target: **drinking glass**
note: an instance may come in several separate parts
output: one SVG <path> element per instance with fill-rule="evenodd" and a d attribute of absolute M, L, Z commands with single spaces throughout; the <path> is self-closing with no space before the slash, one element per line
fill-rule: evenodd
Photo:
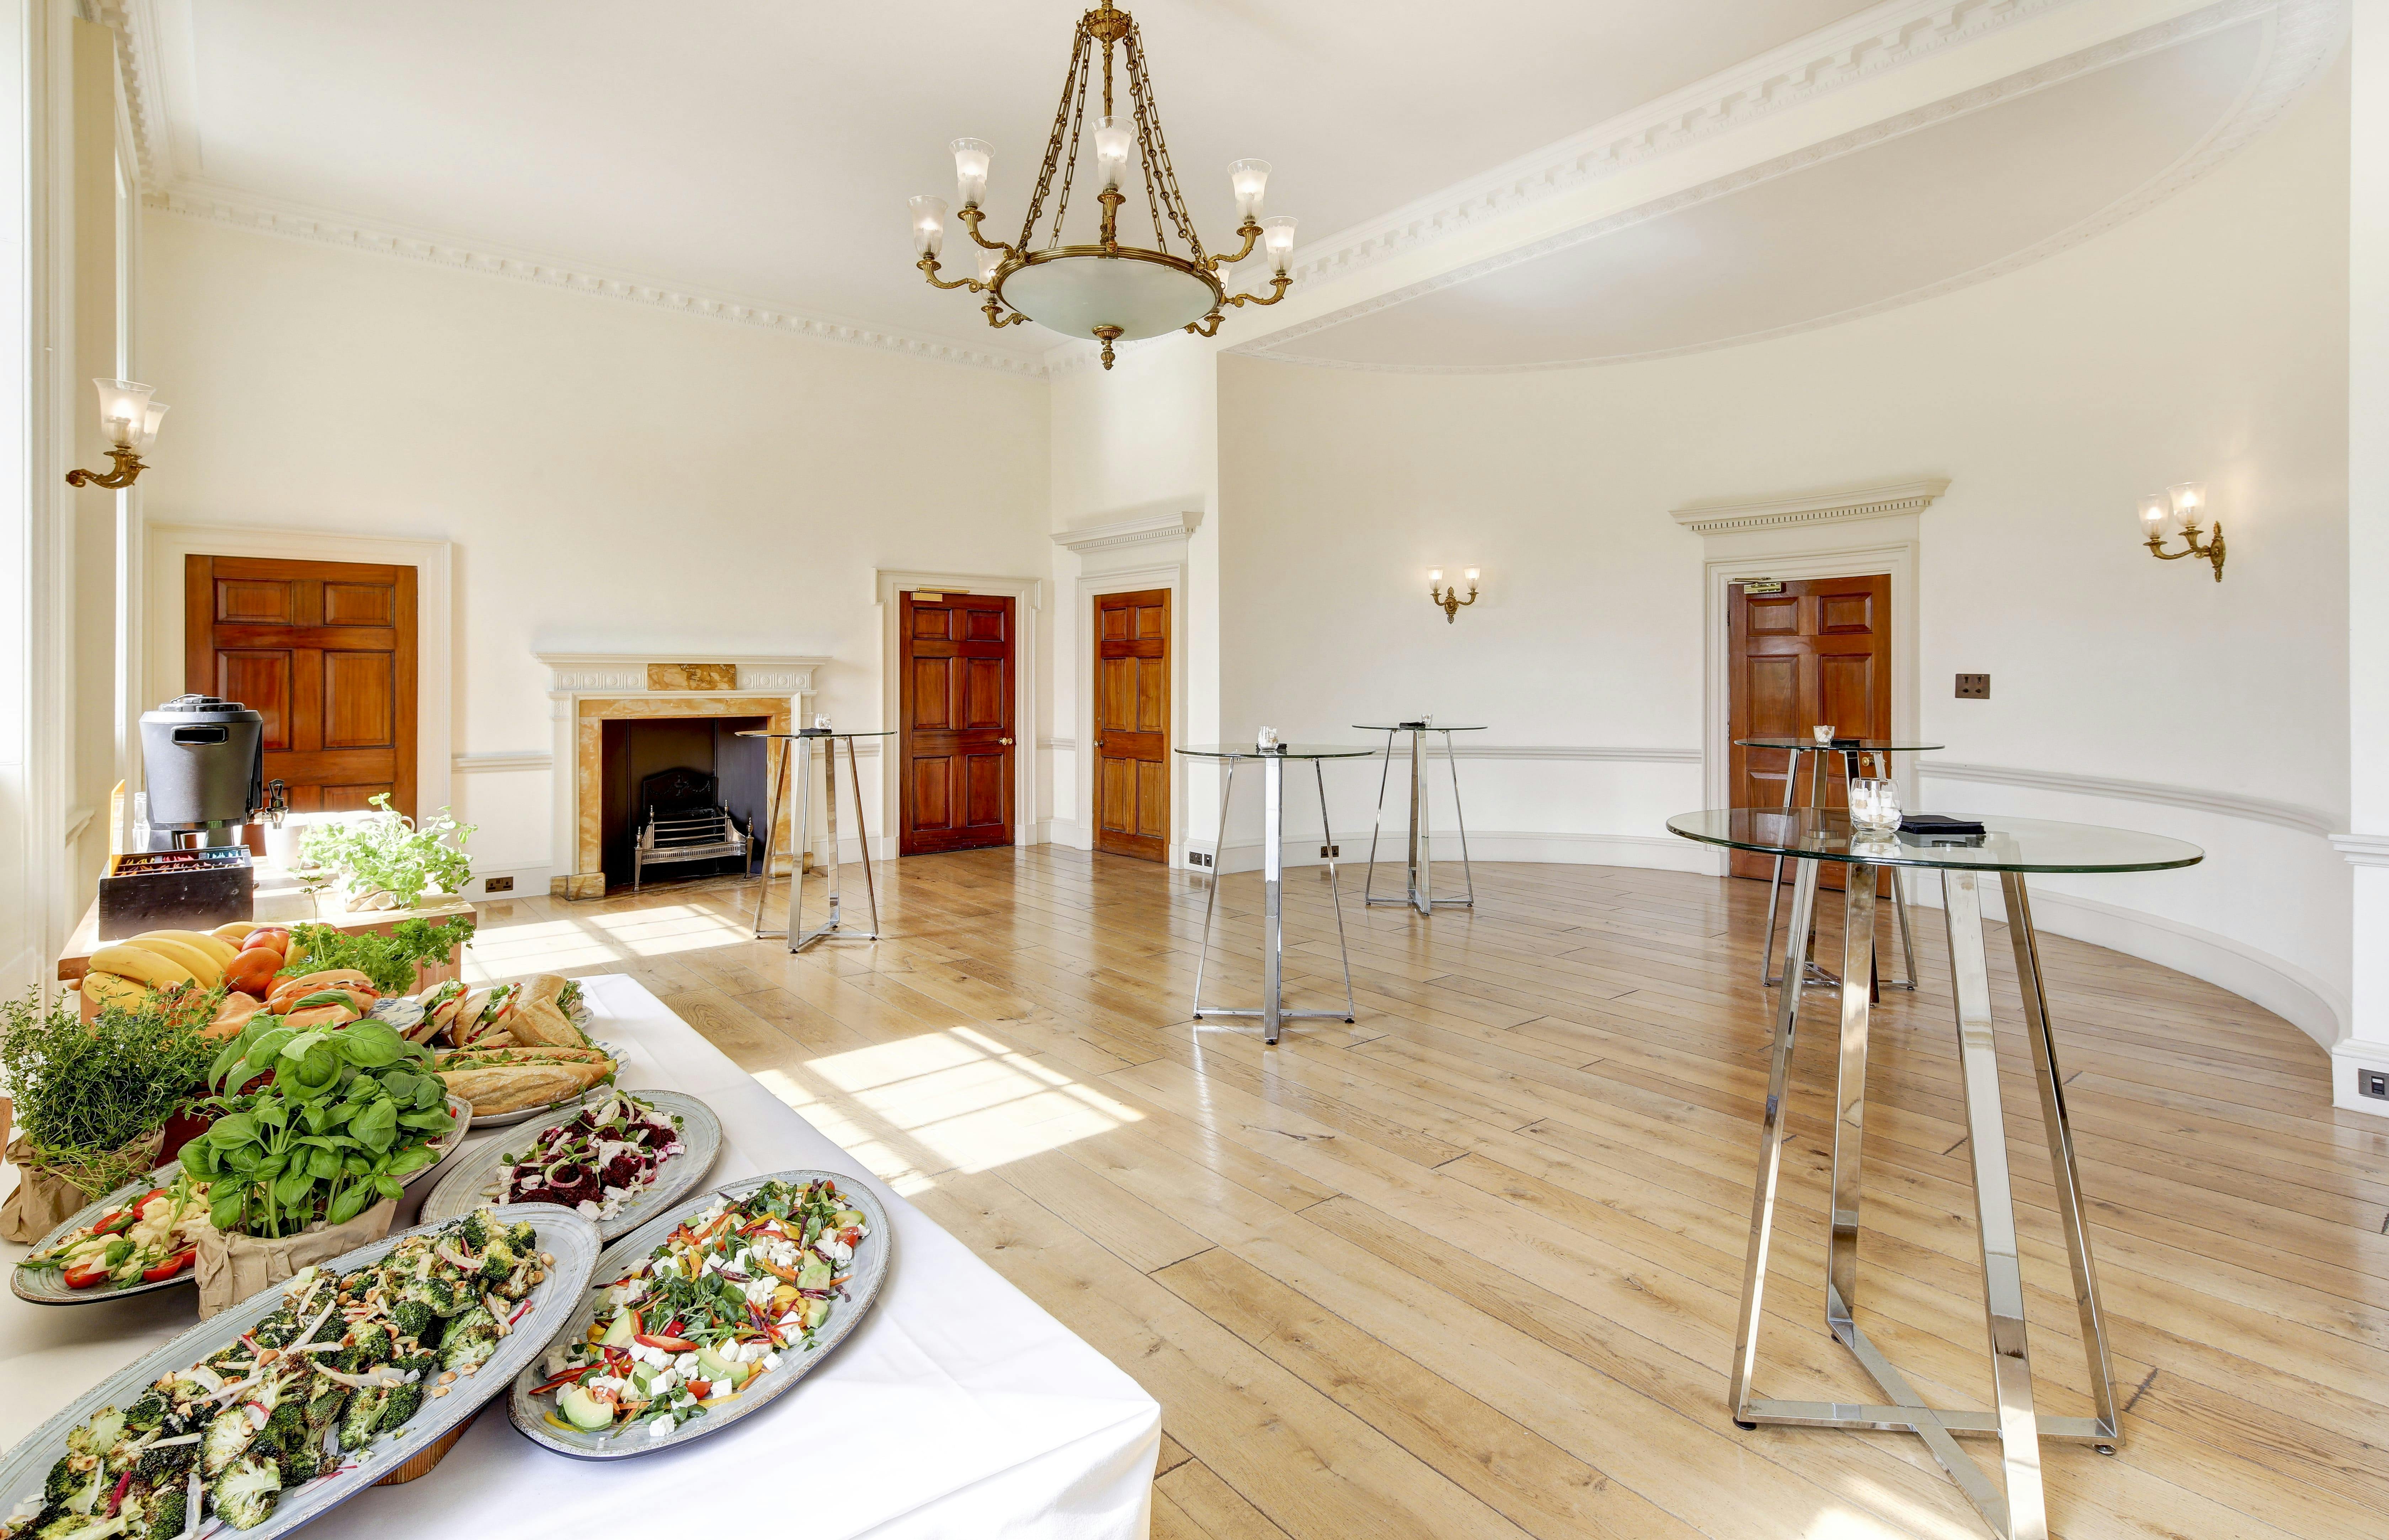
<path fill-rule="evenodd" d="M 1897 784 L 1887 778 L 1861 778 L 1851 781 L 1849 789 L 1849 812 L 1852 824 L 1858 828 L 1880 831 L 1895 829 L 1899 826 L 1901 812 Z"/>

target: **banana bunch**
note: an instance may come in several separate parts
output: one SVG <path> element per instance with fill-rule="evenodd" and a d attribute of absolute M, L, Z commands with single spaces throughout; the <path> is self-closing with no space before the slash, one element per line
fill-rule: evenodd
<path fill-rule="evenodd" d="M 179 930 L 157 930 L 100 947 L 92 955 L 82 988 L 94 1004 L 138 1005 L 157 986 L 180 983 L 194 984 L 202 990 L 214 989 L 223 980 L 224 968 L 237 956 L 242 939 L 257 926 L 244 920 L 219 926 L 213 933 Z"/>

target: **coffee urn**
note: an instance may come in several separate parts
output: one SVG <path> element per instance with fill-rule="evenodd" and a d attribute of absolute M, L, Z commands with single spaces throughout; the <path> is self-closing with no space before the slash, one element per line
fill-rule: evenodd
<path fill-rule="evenodd" d="M 287 806 L 283 781 L 267 781 L 264 775 L 264 722 L 262 714 L 239 702 L 187 693 L 143 714 L 140 722 L 146 785 L 146 822 L 154 848 L 226 846 L 241 842 L 240 828 L 252 823 L 278 824 Z"/>

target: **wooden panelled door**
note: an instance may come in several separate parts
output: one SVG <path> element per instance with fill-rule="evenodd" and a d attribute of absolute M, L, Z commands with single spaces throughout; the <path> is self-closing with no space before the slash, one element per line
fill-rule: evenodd
<path fill-rule="evenodd" d="M 1170 616 L 1169 589 L 1097 596 L 1094 601 L 1096 648 L 1093 682 L 1095 844 L 1097 850 L 1166 863 L 1170 822 L 1169 668 Z"/>
<path fill-rule="evenodd" d="M 265 777 L 284 780 L 292 812 L 363 810 L 376 793 L 390 793 L 395 811 L 416 814 L 416 573 L 414 567 L 194 555 L 185 558 L 185 689 L 245 703 L 264 717 Z"/>
<path fill-rule="evenodd" d="M 900 753 L 901 757 L 900 853 L 906 855 L 1012 843 L 1014 836 L 1015 605 L 1011 597 L 909 591 L 900 595 Z"/>
<path fill-rule="evenodd" d="M 1837 737 L 1888 738 L 1891 732 L 1891 627 L 1889 577 L 1880 575 L 1788 581 L 1754 594 L 1741 584 L 1729 586 L 1729 738 L 1762 737 L 1808 738 L 1814 725 L 1832 725 Z M 1824 756 L 1733 748 L 1729 761 L 1731 806 L 1769 808 L 1781 806 L 1794 759 L 1800 761 L 1796 802 L 1806 807 L 1813 793 L 1810 776 L 1824 759 L 1824 806 L 1840 807 L 1846 802 L 1840 764 Z M 1733 875 L 1764 879 L 1772 875 L 1773 859 L 1738 851 L 1731 863 Z M 1839 864 L 1820 863 L 1820 886 L 1842 887 Z M 1784 879 L 1793 878 L 1795 863 L 1785 862 Z"/>

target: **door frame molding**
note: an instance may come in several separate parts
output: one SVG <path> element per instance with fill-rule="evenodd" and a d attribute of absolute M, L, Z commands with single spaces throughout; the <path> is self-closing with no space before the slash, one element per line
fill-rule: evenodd
<path fill-rule="evenodd" d="M 184 691 L 185 608 L 184 584 L 185 559 L 192 555 L 365 563 L 414 568 L 416 578 L 415 786 L 418 813 L 452 804 L 454 542 L 261 527 L 151 521 L 145 526 L 142 592 L 132 596 L 132 606 L 142 614 L 147 645 L 137 678 L 131 681 L 128 714 L 136 722 L 140 712 Z M 128 735 L 128 781 L 141 786 L 138 732 Z"/>
<path fill-rule="evenodd" d="M 1078 558 L 1081 569 L 1074 583 L 1074 656 L 1080 661 L 1074 687 L 1074 813 L 1067 842 L 1079 849 L 1094 849 L 1093 750 L 1094 599 L 1101 595 L 1164 588 L 1169 592 L 1172 631 L 1169 652 L 1170 824 L 1166 852 L 1169 867 L 1183 867 L 1188 861 L 1189 766 L 1175 750 L 1187 741 L 1188 649 L 1182 641 L 1189 620 L 1190 542 L 1204 515 L 1198 509 L 1143 514 L 1094 526 L 1054 532 L 1054 544 Z"/>
<path fill-rule="evenodd" d="M 1725 533 L 1706 535 L 1704 565 L 1704 789 L 1706 806 L 1727 806 L 1731 750 L 1727 714 L 1730 699 L 1729 587 L 1735 584 L 1762 580 L 1887 575 L 1893 616 L 1890 653 L 1893 733 L 1902 737 L 1921 730 L 1919 579 L 1922 537 L 1915 514 L 1898 517 L 1866 520 L 1860 528 L 1832 526 Z M 1914 756 L 1895 756 L 1895 771 L 1906 801 L 1913 802 L 1916 780 Z M 1709 863 L 1717 875 L 1726 875 L 1730 858 L 1723 851 L 1712 851 Z"/>
<path fill-rule="evenodd" d="M 880 828 L 871 835 L 872 859 L 894 859 L 899 855 L 901 784 L 901 655 L 898 594 L 906 590 L 951 591 L 1010 597 L 1015 600 L 1015 846 L 1042 843 L 1048 836 L 1043 804 L 1039 796 L 1038 635 L 1041 624 L 1043 579 L 996 575 L 875 568 L 875 601 L 879 608 L 881 725 L 897 729 L 900 743 L 879 756 Z"/>

